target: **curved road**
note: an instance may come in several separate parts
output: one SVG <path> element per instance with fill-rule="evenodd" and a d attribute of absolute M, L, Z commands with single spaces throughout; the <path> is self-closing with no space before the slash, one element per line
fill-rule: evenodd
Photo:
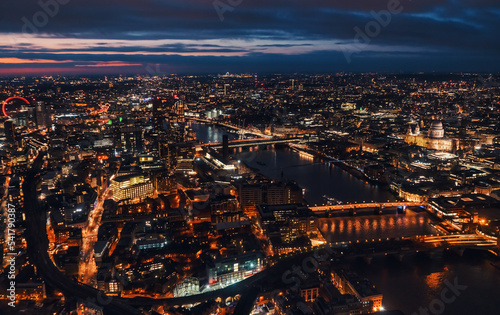
<path fill-rule="evenodd" d="M 119 315 L 130 314 L 143 314 L 131 305 L 138 307 L 164 304 L 169 305 L 181 305 L 192 304 L 223 296 L 233 296 L 241 292 L 243 288 L 251 287 L 258 281 L 269 275 L 270 269 L 264 271 L 252 277 L 223 289 L 193 296 L 174 298 L 156 299 L 144 297 L 129 298 L 107 297 L 103 292 L 81 283 L 74 282 L 63 274 L 54 264 L 50 258 L 48 252 L 49 243 L 46 231 L 46 215 L 38 198 L 36 187 L 42 168 L 44 154 L 40 153 L 33 164 L 27 175 L 23 184 L 24 198 L 24 208 L 27 223 L 26 236 L 28 252 L 31 261 L 36 267 L 42 277 L 51 286 L 59 290 L 67 297 L 71 297 L 94 304 L 104 309 L 105 314 Z"/>
<path fill-rule="evenodd" d="M 40 172 L 42 168 L 44 154 L 40 153 L 33 164 L 27 175 L 23 184 L 24 200 L 24 211 L 26 215 L 27 226 L 26 233 L 27 247 L 30 260 L 36 267 L 41 276 L 45 279 L 49 285 L 59 290 L 67 297 L 73 297 L 101 307 L 103 308 L 105 314 L 119 315 L 128 314 L 142 314 L 141 312 L 125 303 L 121 299 L 108 297 L 100 291 L 88 286 L 77 283 L 66 277 L 53 263 L 48 254 L 48 247 L 49 243 L 45 227 L 46 215 L 38 199 L 36 188 L 37 183 L 40 179 Z"/>
<path fill-rule="evenodd" d="M 143 314 L 136 308 L 157 305 L 187 305 L 222 297 L 234 296 L 243 292 L 242 301 L 248 299 L 252 302 L 255 292 L 255 288 L 263 282 L 279 281 L 284 271 L 294 264 L 300 264 L 303 259 L 311 255 L 311 253 L 297 253 L 293 256 L 281 260 L 274 265 L 259 273 L 226 288 L 197 295 L 175 298 L 163 298 L 157 299 L 145 297 L 126 298 L 108 297 L 101 291 L 89 286 L 73 281 L 64 275 L 54 264 L 48 255 L 48 247 L 49 243 L 46 231 L 46 215 L 39 201 L 36 189 L 36 185 L 40 178 L 44 154 L 40 152 L 27 175 L 23 184 L 24 198 L 24 208 L 27 224 L 26 234 L 28 253 L 31 261 L 37 268 L 40 274 L 50 286 L 58 289 L 67 297 L 71 297 L 94 304 L 103 308 L 105 314 L 119 315 L 130 314 Z M 248 307 L 247 303 L 243 303 L 245 307 Z"/>

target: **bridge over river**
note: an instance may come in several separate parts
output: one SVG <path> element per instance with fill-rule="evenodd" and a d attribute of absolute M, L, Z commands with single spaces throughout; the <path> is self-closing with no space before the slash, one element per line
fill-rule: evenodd
<path fill-rule="evenodd" d="M 302 137 L 295 137 L 293 138 L 256 138 L 250 139 L 234 140 L 228 141 L 228 148 L 232 148 L 251 147 L 263 145 L 282 144 L 296 142 L 300 142 L 305 141 Z M 208 143 L 200 145 L 200 147 L 210 147 L 216 149 L 221 149 L 224 145 L 221 143 Z"/>
<path fill-rule="evenodd" d="M 320 250 L 326 251 L 329 257 L 341 258 L 346 257 L 365 257 L 369 259 L 375 255 L 381 255 L 394 254 L 400 257 L 415 251 L 426 250 L 430 251 L 453 246 L 460 248 L 476 248 L 493 249 L 496 245 L 495 238 L 474 234 L 463 234 L 439 236 L 435 235 L 425 235 L 397 240 L 389 239 L 374 239 L 361 241 L 337 243 L 318 247 L 308 247 L 285 256 L 269 257 L 270 263 L 266 269 L 257 274 L 223 289 L 197 295 L 175 298 L 164 298 L 138 297 L 130 298 L 106 296 L 104 292 L 72 280 L 64 275 L 54 264 L 48 253 L 48 247 L 49 243 L 46 231 L 46 214 L 38 196 L 36 184 L 41 178 L 44 154 L 40 153 L 35 160 L 31 168 L 27 173 L 23 188 L 25 195 L 24 210 L 26 214 L 27 231 L 26 236 L 28 253 L 31 263 L 35 265 L 40 276 L 52 287 L 62 292 L 69 301 L 73 299 L 96 305 L 104 310 L 105 314 L 143 314 L 142 307 L 148 308 L 155 305 L 180 305 L 193 304 L 217 298 L 225 299 L 241 294 L 241 300 L 251 302 L 255 297 L 256 290 L 266 283 L 272 282 L 276 287 L 286 285 L 281 282 L 283 272 L 289 269 L 294 265 L 303 263 L 306 259 L 317 258 Z"/>
<path fill-rule="evenodd" d="M 413 207 L 422 206 L 426 207 L 428 203 L 418 202 L 372 202 L 368 203 L 355 203 L 332 205 L 316 206 L 308 207 L 317 214 L 324 213 L 327 211 L 337 211 L 345 210 L 364 209 L 375 208 L 398 207 Z"/>

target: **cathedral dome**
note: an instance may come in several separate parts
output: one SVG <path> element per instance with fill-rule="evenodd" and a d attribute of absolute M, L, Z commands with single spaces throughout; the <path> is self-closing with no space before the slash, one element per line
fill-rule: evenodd
<path fill-rule="evenodd" d="M 429 137 L 436 138 L 443 138 L 444 136 L 444 131 L 443 126 L 441 121 L 433 121 L 431 124 L 429 131 Z"/>

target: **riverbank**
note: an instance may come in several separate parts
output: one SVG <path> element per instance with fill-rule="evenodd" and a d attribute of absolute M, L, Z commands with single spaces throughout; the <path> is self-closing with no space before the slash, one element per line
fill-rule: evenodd
<path fill-rule="evenodd" d="M 334 158 L 313 150 L 299 147 L 298 145 L 291 144 L 286 146 L 290 148 L 296 152 L 303 157 L 312 159 L 317 158 L 330 161 L 334 165 L 339 167 L 345 171 L 352 175 L 358 179 L 374 185 L 387 185 L 387 183 L 384 183 L 370 179 L 364 172 L 364 171 L 357 168 L 349 165 L 343 161 Z"/>
<path fill-rule="evenodd" d="M 351 268 L 362 276 L 370 279 L 384 296 L 384 306 L 388 309 L 400 309 L 407 315 L 419 312 L 419 307 L 426 307 L 435 299 L 439 298 L 446 286 L 446 281 L 469 286 L 452 304 L 446 304 L 446 308 L 441 314 L 459 315 L 464 314 L 496 314 L 500 306 L 500 293 L 497 289 L 500 282 L 500 270 L 490 264 L 491 260 L 484 259 L 489 255 L 466 250 L 462 258 L 454 251 L 443 251 L 431 257 L 423 253 L 416 255 L 407 255 L 400 260 L 393 255 L 376 257 L 368 264 L 360 258 L 350 261 Z M 324 161 L 339 162 L 338 167 L 331 167 L 326 163 L 317 163 L 281 146 L 276 146 L 272 149 L 248 151 L 237 154 L 245 168 L 251 169 L 267 178 L 278 180 L 282 178 L 294 180 L 305 189 L 305 199 L 311 202 L 320 204 L 328 196 L 347 203 L 370 201 L 385 202 L 389 199 L 394 200 L 394 196 L 378 185 L 368 184 L 364 177 L 359 178 L 349 171 L 349 167 L 330 157 L 315 155 Z M 434 217 L 423 214 L 412 215 L 379 215 L 352 217 L 341 217 L 325 219 L 320 227 L 334 239 L 378 239 L 384 236 L 400 236 L 410 232 L 416 234 L 437 234 L 432 226 L 425 227 L 428 219 L 434 221 Z M 220 142 L 225 132 L 217 127 L 203 125 L 196 128 L 199 139 L 203 139 L 207 142 Z"/>
<path fill-rule="evenodd" d="M 344 162 L 342 161 L 333 161 L 332 164 L 341 168 L 345 171 L 352 175 L 361 180 L 363 180 L 369 183 L 371 183 L 371 180 L 360 170 L 354 167 L 350 166 Z"/>

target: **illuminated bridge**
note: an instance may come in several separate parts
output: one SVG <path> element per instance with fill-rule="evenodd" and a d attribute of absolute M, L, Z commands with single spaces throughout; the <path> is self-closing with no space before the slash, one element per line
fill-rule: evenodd
<path fill-rule="evenodd" d="M 228 124 L 221 122 L 213 121 L 208 119 L 204 119 L 193 117 L 186 116 L 186 119 L 212 124 L 219 125 L 228 128 L 236 130 L 241 134 L 249 134 L 258 135 L 256 136 L 271 138 L 270 136 L 261 133 L 260 131 L 256 130 L 245 129 L 245 128 Z"/>
<path fill-rule="evenodd" d="M 475 234 L 449 234 L 451 235 L 429 236 L 423 236 L 416 238 L 421 242 L 438 247 L 475 247 L 492 246 L 496 246 L 497 242 L 496 238 L 490 236 Z"/>
<path fill-rule="evenodd" d="M 302 138 L 278 138 L 274 139 L 264 138 L 254 138 L 256 139 L 233 140 L 228 142 L 228 147 L 231 148 L 250 147 L 262 145 L 267 145 L 283 143 L 300 142 L 305 140 Z M 201 146 L 208 146 L 215 149 L 222 149 L 222 143 L 213 143 L 211 144 L 205 144 Z"/>
<path fill-rule="evenodd" d="M 384 202 L 382 203 L 372 202 L 370 203 L 357 203 L 345 204 L 333 205 L 317 206 L 309 207 L 312 211 L 318 213 L 318 212 L 335 211 L 350 210 L 372 208 L 398 207 L 423 206 L 427 206 L 427 203 L 417 202 Z"/>

